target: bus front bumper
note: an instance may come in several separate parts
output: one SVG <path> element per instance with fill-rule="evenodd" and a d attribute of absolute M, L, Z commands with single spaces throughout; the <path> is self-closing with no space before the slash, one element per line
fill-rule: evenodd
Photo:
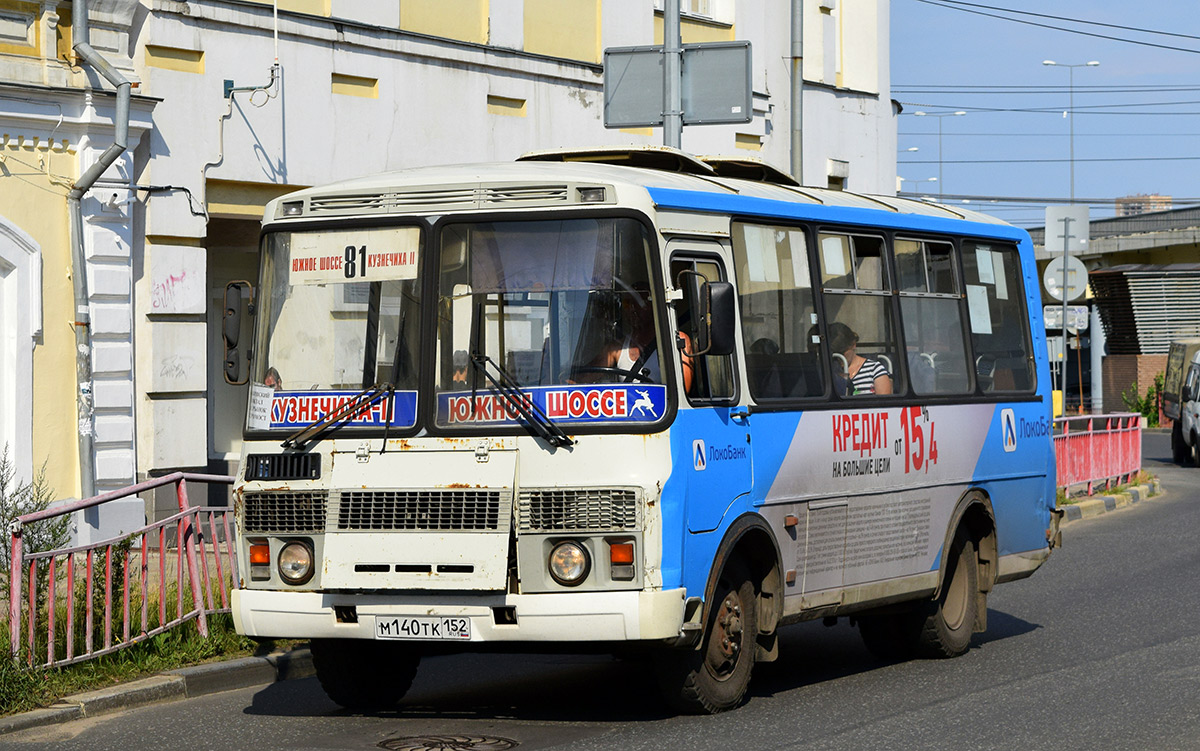
<path fill-rule="evenodd" d="M 482 642 L 577 642 L 655 640 L 679 637 L 683 623 L 686 594 L 685 589 L 633 592 L 590 592 L 516 595 L 501 594 L 464 597 L 396 595 L 358 595 L 236 589 L 232 593 L 232 611 L 237 632 L 250 636 L 277 638 L 331 638 L 378 639 L 380 623 L 392 623 L 397 619 L 418 619 L 426 623 L 439 618 L 470 619 L 470 636 L 459 641 Z"/>

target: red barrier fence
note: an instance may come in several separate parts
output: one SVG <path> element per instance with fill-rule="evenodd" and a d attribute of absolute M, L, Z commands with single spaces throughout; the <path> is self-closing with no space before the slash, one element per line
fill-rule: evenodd
<path fill-rule="evenodd" d="M 12 565 L 9 595 L 10 643 L 14 659 L 23 653 L 28 665 L 59 666 L 78 662 L 126 648 L 195 618 L 201 635 L 207 636 L 207 613 L 229 612 L 229 590 L 237 578 L 237 564 L 233 546 L 231 508 L 191 506 L 187 496 L 187 482 L 232 484 L 234 477 L 178 472 L 115 491 L 19 517 L 11 530 Z M 175 487 L 180 512 L 115 538 L 75 547 L 24 555 L 21 536 L 25 526 L 171 484 Z M 102 626 L 102 644 L 96 645 L 97 615 Z M 83 627 L 82 640 L 76 627 Z"/>
<path fill-rule="evenodd" d="M 1054 437 L 1058 486 L 1069 490 L 1073 486 L 1086 484 L 1086 491 L 1090 495 L 1101 482 L 1105 488 L 1130 482 L 1141 470 L 1141 419 L 1141 414 L 1123 413 L 1059 418 L 1054 420 L 1056 431 Z"/>

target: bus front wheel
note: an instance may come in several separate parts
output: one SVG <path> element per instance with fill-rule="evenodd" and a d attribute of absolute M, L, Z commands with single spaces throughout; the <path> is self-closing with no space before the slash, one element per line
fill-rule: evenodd
<path fill-rule="evenodd" d="M 390 709 L 398 703 L 412 685 L 420 659 L 420 655 L 409 647 L 366 640 L 348 639 L 313 639 L 311 645 L 313 664 L 322 688 L 331 700 L 347 709 L 365 711 Z"/>
<path fill-rule="evenodd" d="M 657 674 L 667 703 L 677 710 L 697 714 L 721 712 L 739 706 L 748 687 L 756 652 L 758 603 L 755 585 L 747 569 L 734 561 L 725 568 L 716 584 L 713 599 L 707 615 L 704 637 L 699 650 L 667 651 L 658 654 Z"/>

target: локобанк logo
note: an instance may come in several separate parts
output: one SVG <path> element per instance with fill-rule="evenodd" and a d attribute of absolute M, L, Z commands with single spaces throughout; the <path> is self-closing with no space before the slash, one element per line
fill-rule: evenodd
<path fill-rule="evenodd" d="M 693 442 L 693 462 L 695 471 L 702 471 L 706 469 L 706 447 L 703 439 L 695 439 Z"/>
<path fill-rule="evenodd" d="M 1005 452 L 1015 452 L 1017 445 L 1017 431 L 1014 410 L 1005 408 L 1001 413 L 1003 447 Z"/>

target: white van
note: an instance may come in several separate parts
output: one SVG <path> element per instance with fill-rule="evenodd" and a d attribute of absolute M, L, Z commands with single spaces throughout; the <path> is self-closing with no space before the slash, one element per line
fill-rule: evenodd
<path fill-rule="evenodd" d="M 1187 369 L 1180 395 L 1180 405 L 1176 431 L 1187 453 L 1195 465 L 1200 466 L 1200 392 L 1200 352 L 1196 352 Z"/>

